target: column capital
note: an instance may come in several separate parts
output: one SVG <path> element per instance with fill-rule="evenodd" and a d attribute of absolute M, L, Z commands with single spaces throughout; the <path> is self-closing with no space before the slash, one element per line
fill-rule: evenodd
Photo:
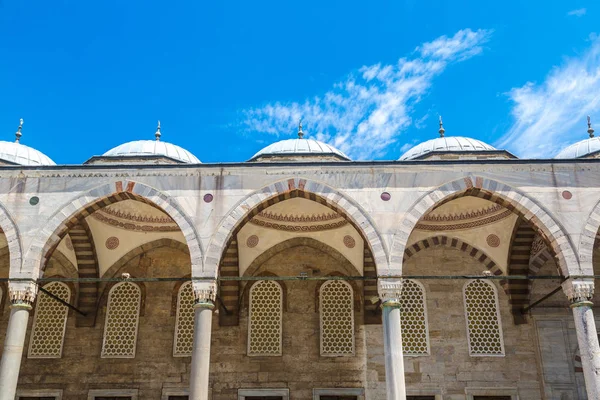
<path fill-rule="evenodd" d="M 216 281 L 215 279 L 207 280 L 195 280 L 194 281 L 192 277 L 192 283 L 194 295 L 194 305 L 203 304 L 213 304 L 216 298 L 217 288 Z"/>
<path fill-rule="evenodd" d="M 19 307 L 31 308 L 35 300 L 37 292 L 37 285 L 33 282 L 14 282 L 10 281 L 9 284 L 9 299 L 11 306 Z"/>
<path fill-rule="evenodd" d="M 378 293 L 383 305 L 394 306 L 399 306 L 401 297 L 402 287 L 403 284 L 402 279 L 394 278 L 393 279 L 387 278 L 379 278 L 378 283 Z"/>
<path fill-rule="evenodd" d="M 594 290 L 594 280 L 589 278 L 581 278 L 575 279 L 569 278 L 562 283 L 562 287 L 564 292 L 573 305 L 582 304 L 591 304 L 591 300 L 593 296 Z"/>

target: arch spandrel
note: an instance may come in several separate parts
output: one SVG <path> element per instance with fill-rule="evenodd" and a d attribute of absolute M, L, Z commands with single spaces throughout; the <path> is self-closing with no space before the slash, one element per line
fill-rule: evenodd
<path fill-rule="evenodd" d="M 455 180 L 433 189 L 424 195 L 407 210 L 399 224 L 398 230 L 394 236 L 390 252 L 390 269 L 401 273 L 404 253 L 411 233 L 419 220 L 428 212 L 439 205 L 463 196 L 477 196 L 497 203 L 516 213 L 532 224 L 546 239 L 557 255 L 561 269 L 566 276 L 581 273 L 578 258 L 573 246 L 563 228 L 550 213 L 535 201 L 516 189 L 510 186 L 492 179 L 479 176 L 468 176 L 461 179 Z"/>
<path fill-rule="evenodd" d="M 580 235 L 578 252 L 579 250 L 579 257 L 583 274 L 590 275 L 594 275 L 593 260 L 593 255 L 596 241 L 598 238 L 598 233 L 600 229 L 600 201 L 598 201 L 588 216 L 586 220 Z"/>
<path fill-rule="evenodd" d="M 104 184 L 79 195 L 57 209 L 48 220 L 33 241 L 27 252 L 27 260 L 24 264 L 24 272 L 29 276 L 35 278 L 41 275 L 44 264 L 49 254 L 72 225 L 77 222 L 79 218 L 84 218 L 106 205 L 127 199 L 131 199 L 143 202 L 159 208 L 171 217 L 177 224 L 186 240 L 189 249 L 192 266 L 202 269 L 203 255 L 200 242 L 197 236 L 196 231 L 191 219 L 174 198 L 156 189 L 142 183 L 131 181 L 117 181 Z"/>
<path fill-rule="evenodd" d="M 193 276 L 197 277 L 214 278 L 218 277 L 218 266 L 228 242 L 246 222 L 259 212 L 273 204 L 291 197 L 292 193 L 300 193 L 307 199 L 319 202 L 342 215 L 352 224 L 368 243 L 372 251 L 378 270 L 378 274 L 389 274 L 387 258 L 387 249 L 374 222 L 359 204 L 343 193 L 323 183 L 303 178 L 291 178 L 284 181 L 275 182 L 248 195 L 235 205 L 222 220 L 212 237 L 207 248 L 204 263 L 204 271 L 193 270 Z"/>

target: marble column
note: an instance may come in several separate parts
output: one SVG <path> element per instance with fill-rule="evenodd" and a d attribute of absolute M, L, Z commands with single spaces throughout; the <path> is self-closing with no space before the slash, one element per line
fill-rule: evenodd
<path fill-rule="evenodd" d="M 15 398 L 24 346 L 30 312 L 35 296 L 33 289 L 25 290 L 9 290 L 10 303 L 10 315 L 4 343 L 4 347 L 0 364 L 0 400 L 14 400 Z"/>
<path fill-rule="evenodd" d="M 379 284 L 379 292 L 382 303 L 384 339 L 384 347 L 386 378 L 386 382 L 387 400 L 406 400 L 406 393 L 402 344 L 400 305 L 402 283 L 400 280 L 388 281 L 380 279 Z"/>
<path fill-rule="evenodd" d="M 593 305 L 591 301 L 594 289 L 594 283 L 593 279 L 572 279 L 568 278 L 563 284 L 563 290 L 571 302 L 582 365 L 584 376 L 587 395 L 589 399 L 600 399 L 600 349 L 597 331 L 592 308 Z"/>
<path fill-rule="evenodd" d="M 190 384 L 190 400 L 208 400 L 209 396 L 209 379 L 212 319 L 213 313 L 215 292 L 214 283 L 208 288 L 204 285 L 200 286 L 194 285 L 195 302 L 194 307 L 194 333 L 192 354 Z"/>

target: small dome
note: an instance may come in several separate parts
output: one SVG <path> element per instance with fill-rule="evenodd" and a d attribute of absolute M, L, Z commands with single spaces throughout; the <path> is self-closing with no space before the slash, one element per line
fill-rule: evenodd
<path fill-rule="evenodd" d="M 0 141 L 0 160 L 2 160 L 14 164 L 29 166 L 56 165 L 48 156 L 37 150 L 28 146 L 15 142 Z"/>
<path fill-rule="evenodd" d="M 592 138 L 586 139 L 573 144 L 567 147 L 560 152 L 555 156 L 555 159 L 570 159 L 581 158 L 590 155 L 594 153 L 600 152 L 600 137 L 594 137 Z"/>
<path fill-rule="evenodd" d="M 20 119 L 20 123 L 17 131 L 15 135 L 17 140 L 14 142 L 0 141 L 0 165 L 3 161 L 7 163 L 28 166 L 57 165 L 50 158 L 41 152 L 35 149 L 20 143 L 20 139 L 22 134 L 23 119 Z"/>
<path fill-rule="evenodd" d="M 419 144 L 409 150 L 400 157 L 399 161 L 408 160 L 412 160 L 420 158 L 424 155 L 433 152 L 448 152 L 491 151 L 496 151 L 497 149 L 490 145 L 478 140 L 470 138 L 457 136 L 452 136 L 450 137 L 439 137 Z"/>
<path fill-rule="evenodd" d="M 201 161 L 191 153 L 179 146 L 169 143 L 156 140 L 139 140 L 122 144 L 110 150 L 103 154 L 103 157 L 132 157 L 155 156 L 163 156 L 171 158 L 184 163 L 193 163 L 191 164 L 201 163 Z"/>
<path fill-rule="evenodd" d="M 332 156 L 341 160 L 350 160 L 350 158 L 341 151 L 330 145 L 313 139 L 297 138 L 299 139 L 289 139 L 280 141 L 272 144 L 264 148 L 255 154 L 250 160 L 251 161 L 264 157 L 291 156 Z"/>

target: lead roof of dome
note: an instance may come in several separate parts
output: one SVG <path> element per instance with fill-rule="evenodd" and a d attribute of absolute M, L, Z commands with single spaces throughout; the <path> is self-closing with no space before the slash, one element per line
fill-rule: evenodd
<path fill-rule="evenodd" d="M 490 145 L 482 141 L 466 137 L 456 136 L 451 136 L 449 137 L 441 137 L 429 140 L 419 144 L 410 149 L 401 156 L 398 160 L 411 160 L 419 158 L 424 155 L 433 152 L 457 152 L 480 151 L 496 151 L 497 149 Z"/>
<path fill-rule="evenodd" d="M 594 131 L 591 125 L 590 117 L 588 115 L 587 119 L 588 127 L 588 133 L 590 137 L 575 143 L 568 146 L 558 153 L 555 157 L 557 159 L 572 159 L 579 158 L 596 153 L 600 151 L 600 137 L 594 137 Z"/>
<path fill-rule="evenodd" d="M 316 140 L 303 138 L 304 134 L 301 123 L 300 121 L 298 129 L 298 138 L 282 140 L 269 145 L 256 153 L 249 161 L 253 161 L 261 157 L 292 156 L 333 156 L 345 160 L 350 161 L 349 157 L 341 151 L 334 147 L 326 143 Z"/>
<path fill-rule="evenodd" d="M 132 157 L 155 156 L 164 156 L 181 162 L 194 164 L 201 163 L 199 159 L 186 149 L 171 143 L 160 141 L 161 132 L 160 131 L 160 120 L 155 134 L 156 140 L 140 140 L 128 142 L 115 147 L 103 154 L 103 157 Z"/>
<path fill-rule="evenodd" d="M 13 164 L 28 166 L 56 165 L 55 162 L 43 153 L 31 147 L 21 144 L 20 141 L 23 121 L 21 118 L 20 124 L 16 133 L 16 142 L 0 141 L 0 159 Z"/>

